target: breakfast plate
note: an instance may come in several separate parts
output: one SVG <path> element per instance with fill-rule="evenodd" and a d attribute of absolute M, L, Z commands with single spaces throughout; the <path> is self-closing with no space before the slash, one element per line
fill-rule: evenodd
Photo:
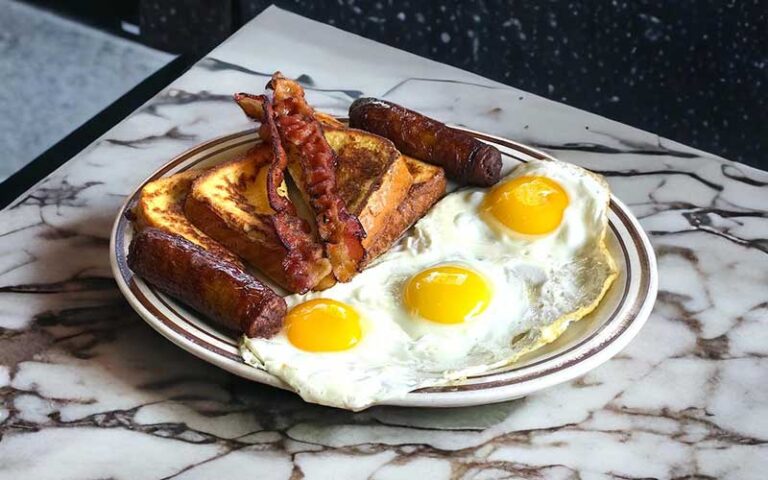
<path fill-rule="evenodd" d="M 609 226 L 605 244 L 618 267 L 618 276 L 596 309 L 579 321 L 572 323 L 558 339 L 526 355 L 510 365 L 454 381 L 450 385 L 418 389 L 396 398 L 388 399 L 376 404 L 421 407 L 459 407 L 499 402 L 521 397 L 542 389 L 583 375 L 618 353 L 638 332 L 650 314 L 657 293 L 657 274 L 655 257 L 649 240 L 628 208 L 612 195 L 608 215 Z M 241 377 L 276 387 L 291 390 L 289 386 L 272 374 L 244 363 L 239 351 L 239 335 L 208 321 L 205 317 L 163 293 L 134 274 L 128 266 L 127 256 L 133 233 L 128 213 L 137 200 L 142 187 L 151 181 L 188 170 L 209 167 L 236 157 L 260 141 L 258 131 L 250 130 L 210 140 L 181 154 L 156 171 L 129 196 L 119 212 L 111 236 L 111 265 L 120 290 L 131 305 L 147 323 L 175 344 L 200 358 Z M 501 152 L 505 171 L 509 171 L 514 165 L 535 160 L 550 161 L 555 159 L 542 151 L 513 141 L 461 128 L 453 127 L 497 148 Z"/>

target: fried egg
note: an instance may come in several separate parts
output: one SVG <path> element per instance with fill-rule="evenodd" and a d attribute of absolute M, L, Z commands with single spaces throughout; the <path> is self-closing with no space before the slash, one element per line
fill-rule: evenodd
<path fill-rule="evenodd" d="M 417 388 L 441 385 L 512 363 L 523 355 L 556 339 L 569 325 L 594 309 L 615 277 L 617 271 L 605 245 L 610 190 L 602 178 L 573 165 L 555 161 L 534 161 L 520 165 L 492 189 L 469 188 L 451 193 L 438 202 L 397 245 L 351 281 L 320 292 L 285 297 L 289 307 L 283 331 L 271 339 L 243 338 L 240 350 L 245 361 L 282 379 L 307 401 L 356 410 L 384 400 L 399 397 Z"/>

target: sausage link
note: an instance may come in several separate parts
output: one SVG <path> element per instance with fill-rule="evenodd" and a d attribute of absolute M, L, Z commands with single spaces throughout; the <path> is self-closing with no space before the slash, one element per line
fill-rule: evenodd
<path fill-rule="evenodd" d="M 188 241 L 178 235 L 149 227 L 136 234 L 129 248 L 128 265 L 138 275 L 164 292 L 180 300 L 223 325 L 252 337 L 269 337 L 280 331 L 287 307 L 283 298 L 240 267 Z"/>
<path fill-rule="evenodd" d="M 362 98 L 353 102 L 349 109 L 350 127 L 369 131 L 389 139 L 405 154 L 444 168 L 448 177 L 462 184 L 489 186 L 498 182 L 501 176 L 501 153 L 494 147 L 484 143 L 470 135 L 449 127 L 442 123 L 396 104 L 373 98 Z"/>

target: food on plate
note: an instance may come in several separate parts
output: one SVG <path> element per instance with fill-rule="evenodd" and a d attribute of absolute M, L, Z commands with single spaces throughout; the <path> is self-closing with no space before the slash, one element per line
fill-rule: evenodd
<path fill-rule="evenodd" d="M 369 263 L 386 250 L 444 194 L 446 185 L 445 176 L 442 169 L 402 155 L 389 140 L 368 132 L 348 128 L 328 115 L 316 112 L 315 117 L 321 124 L 324 137 L 337 158 L 334 170 L 336 189 L 348 212 L 357 218 L 366 234 L 361 242 L 366 253 L 363 266 Z M 289 162 L 288 169 L 305 203 L 310 203 L 310 196 L 302 180 L 302 165 L 298 162 Z M 256 113 L 248 94 L 237 94 L 236 99 L 246 114 L 254 118 Z"/>
<path fill-rule="evenodd" d="M 499 181 L 501 174 L 501 153 L 494 147 L 484 143 L 470 135 L 451 128 L 440 122 L 396 104 L 373 98 L 361 98 L 353 102 L 349 110 L 350 127 L 366 130 L 392 140 L 397 148 L 405 154 L 435 165 L 443 167 L 448 177 L 463 185 L 490 186 Z"/>
<path fill-rule="evenodd" d="M 282 326 L 287 304 L 282 298 L 252 275 L 243 270 L 241 266 L 176 234 L 154 228 L 145 228 L 136 234 L 131 242 L 127 261 L 130 268 L 138 275 L 164 292 L 179 299 L 223 325 L 251 337 L 268 337 L 274 335 Z"/>
<path fill-rule="evenodd" d="M 196 179 L 186 201 L 185 212 L 192 223 L 261 271 L 277 284 L 290 291 L 303 293 L 316 286 L 330 273 L 331 265 L 323 255 L 322 247 L 313 236 L 307 222 L 298 216 L 294 205 L 288 196 L 283 176 L 287 160 L 277 136 L 271 116 L 271 109 L 264 96 L 252 98 L 263 107 L 261 135 L 264 140 L 239 158 L 211 168 Z"/>
<path fill-rule="evenodd" d="M 318 234 L 322 241 L 336 279 L 342 282 L 349 281 L 360 269 L 364 259 L 365 253 L 362 243 L 365 233 L 359 220 L 349 212 L 337 189 L 335 168 L 336 158 L 335 154 L 324 137 L 320 123 L 314 118 L 314 111 L 304 98 L 304 91 L 297 82 L 287 79 L 277 72 L 266 87 L 272 91 L 275 117 L 281 139 L 289 156 L 289 162 L 300 167 L 290 169 L 300 171 L 299 178 L 293 178 L 301 190 L 306 192 L 308 203 L 315 215 Z"/>
<path fill-rule="evenodd" d="M 556 339 L 572 321 L 578 320 L 595 308 L 616 276 L 616 267 L 605 245 L 610 191 L 601 177 L 575 166 L 555 161 L 532 161 L 516 168 L 493 189 L 473 188 L 456 191 L 441 199 L 395 247 L 346 284 L 339 283 L 325 291 L 285 297 L 289 308 L 284 329 L 273 338 L 243 339 L 241 349 L 244 360 L 281 378 L 308 401 L 357 410 L 422 387 L 441 385 L 509 364 L 522 355 Z"/>
<path fill-rule="evenodd" d="M 374 239 L 396 209 L 404 200 L 412 183 L 412 178 L 405 161 L 391 142 L 381 137 L 362 131 L 343 127 L 323 126 L 324 138 L 337 156 L 335 169 L 336 189 L 348 211 L 358 219 L 365 233 L 362 244 L 365 249 Z M 299 182 L 302 176 L 300 165 L 294 162 L 289 168 L 292 179 L 300 179 L 296 182 L 305 200 L 309 197 L 304 184 Z"/>
<path fill-rule="evenodd" d="M 465 133 L 394 104 L 374 99 L 358 99 L 350 108 L 350 128 L 329 115 L 312 110 L 299 84 L 276 73 L 267 86 L 273 95 L 236 94 L 234 99 L 248 116 L 260 122 L 260 141 L 239 157 L 201 171 L 184 172 L 145 185 L 134 212 L 137 233 L 129 249 L 129 267 L 151 284 L 243 334 L 239 349 L 244 361 L 281 379 L 308 401 L 356 410 L 424 387 L 445 385 L 510 364 L 523 355 L 557 339 L 569 325 L 595 309 L 618 273 L 606 246 L 610 190 L 602 178 L 576 166 L 556 161 L 529 161 L 501 179 L 501 152 Z M 246 270 L 251 266 L 289 293 L 284 299 Z M 469 187 L 445 195 L 446 175 Z"/>
<path fill-rule="evenodd" d="M 184 214 L 184 203 L 194 181 L 203 172 L 200 170 L 189 170 L 147 183 L 141 190 L 138 200 L 131 211 L 131 215 L 138 230 L 151 227 L 180 235 L 189 241 L 211 252 L 236 264 L 240 264 L 240 260 L 229 250 L 194 226 Z"/>
<path fill-rule="evenodd" d="M 377 234 L 370 239 L 366 238 L 366 266 L 389 249 L 419 219 L 424 216 L 435 203 L 445 194 L 446 186 L 445 174 L 443 169 L 403 155 L 403 159 L 411 176 L 412 182 L 404 200 L 398 204 L 396 210 L 390 215 L 382 217 L 383 226 L 379 229 Z"/>
<path fill-rule="evenodd" d="M 324 135 L 337 156 L 336 174 L 337 188 L 350 213 L 358 218 L 366 234 L 362 243 L 366 253 L 364 265 L 371 262 L 386 250 L 445 193 L 445 176 L 442 169 L 401 155 L 390 141 L 370 133 L 354 129 L 324 126 Z M 299 173 L 291 170 L 292 178 L 297 178 Z"/>
<path fill-rule="evenodd" d="M 269 145 L 263 143 L 256 146 L 237 159 L 217 166 L 204 173 L 195 183 L 186 201 L 185 211 L 188 218 L 201 229 L 237 254 L 276 283 L 287 290 L 295 292 L 305 292 L 319 284 L 330 272 L 330 264 L 323 254 L 321 245 L 313 238 L 306 222 L 290 210 L 281 212 L 272 207 L 267 192 L 268 172 L 273 157 Z"/>
<path fill-rule="evenodd" d="M 346 127 L 346 125 L 331 115 L 327 114 L 323 112 L 315 111 L 314 114 L 315 119 L 324 127 L 328 126 L 329 127 L 338 127 L 342 128 Z"/>

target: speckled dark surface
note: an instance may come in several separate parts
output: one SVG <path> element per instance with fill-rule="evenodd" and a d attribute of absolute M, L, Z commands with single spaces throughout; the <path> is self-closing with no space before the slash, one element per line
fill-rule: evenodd
<path fill-rule="evenodd" d="M 457 2 L 452 6 L 423 1 L 313 0 L 279 0 L 278 6 L 381 42 L 467 70 L 590 111 L 735 160 L 768 168 L 768 10 L 768 2 L 761 0 L 727 2 L 714 0 L 577 2 L 516 2 L 493 0 Z M 245 20 L 256 15 L 272 1 L 240 0 L 240 12 Z"/>

